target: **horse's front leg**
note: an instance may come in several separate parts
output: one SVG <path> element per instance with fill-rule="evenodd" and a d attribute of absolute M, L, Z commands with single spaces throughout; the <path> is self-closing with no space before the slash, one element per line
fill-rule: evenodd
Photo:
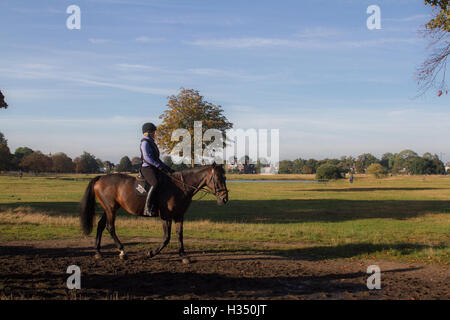
<path fill-rule="evenodd" d="M 183 236 L 183 221 L 176 221 L 176 230 L 178 238 L 179 248 L 179 254 L 182 259 L 182 262 L 187 264 L 191 262 L 189 258 L 187 256 L 184 249 Z"/>
<path fill-rule="evenodd" d="M 167 246 L 170 241 L 171 233 L 171 229 L 172 221 L 170 220 L 163 220 L 162 225 L 163 225 L 164 237 L 163 241 L 159 247 L 157 248 L 155 252 L 154 253 L 151 249 L 148 253 L 148 254 L 150 258 L 155 256 L 160 253 L 160 252 L 163 248 Z"/>
<path fill-rule="evenodd" d="M 179 254 L 180 256 L 184 256 L 186 254 L 184 250 L 183 237 L 183 221 L 176 221 L 176 230 L 178 239 L 179 247 Z"/>

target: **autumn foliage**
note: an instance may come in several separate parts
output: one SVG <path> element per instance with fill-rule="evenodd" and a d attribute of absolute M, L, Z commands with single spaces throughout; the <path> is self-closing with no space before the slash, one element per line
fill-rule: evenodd
<path fill-rule="evenodd" d="M 202 121 L 202 134 L 209 129 L 216 129 L 225 133 L 226 130 L 231 129 L 233 125 L 224 115 L 224 111 L 220 105 L 215 105 L 207 101 L 201 96 L 197 90 L 181 88 L 179 94 L 168 97 L 167 110 L 158 118 L 162 119 L 162 124 L 157 127 L 156 138 L 158 144 L 166 153 L 170 152 L 179 141 L 172 141 L 172 132 L 177 129 L 187 129 L 191 135 L 191 145 L 193 145 L 194 133 L 194 121 Z M 193 159 L 193 149 L 192 151 L 191 159 Z"/>

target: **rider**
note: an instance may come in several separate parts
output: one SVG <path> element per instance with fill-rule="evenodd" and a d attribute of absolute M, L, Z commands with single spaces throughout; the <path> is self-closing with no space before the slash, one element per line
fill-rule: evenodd
<path fill-rule="evenodd" d="M 154 203 L 155 194 L 158 186 L 158 180 L 160 172 L 170 173 L 175 172 L 160 160 L 160 153 L 158 148 L 154 141 L 156 126 L 152 123 L 145 123 L 142 128 L 142 130 L 144 137 L 141 141 L 140 148 L 141 152 L 142 166 L 141 171 L 143 176 L 150 185 L 150 188 L 148 192 L 143 215 L 152 217 L 156 216 L 157 212 Z"/>

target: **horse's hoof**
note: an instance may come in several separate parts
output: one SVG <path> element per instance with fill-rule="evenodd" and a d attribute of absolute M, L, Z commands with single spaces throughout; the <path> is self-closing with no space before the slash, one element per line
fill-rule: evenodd
<path fill-rule="evenodd" d="M 102 254 L 99 252 L 97 252 L 94 256 L 95 259 L 101 259 L 102 258 Z"/>
<path fill-rule="evenodd" d="M 126 260 L 128 259 L 128 255 L 124 252 L 126 251 L 121 251 L 119 255 L 119 258 L 122 260 Z"/>
<path fill-rule="evenodd" d="M 182 261 L 183 264 L 190 264 L 191 262 L 191 260 L 187 257 L 183 257 L 181 261 Z"/>

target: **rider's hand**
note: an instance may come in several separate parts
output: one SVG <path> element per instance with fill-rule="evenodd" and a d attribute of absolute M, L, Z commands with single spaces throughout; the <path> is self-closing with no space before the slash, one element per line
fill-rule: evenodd
<path fill-rule="evenodd" d="M 171 174 L 175 172 L 176 171 L 171 168 L 168 168 L 168 172 Z"/>

